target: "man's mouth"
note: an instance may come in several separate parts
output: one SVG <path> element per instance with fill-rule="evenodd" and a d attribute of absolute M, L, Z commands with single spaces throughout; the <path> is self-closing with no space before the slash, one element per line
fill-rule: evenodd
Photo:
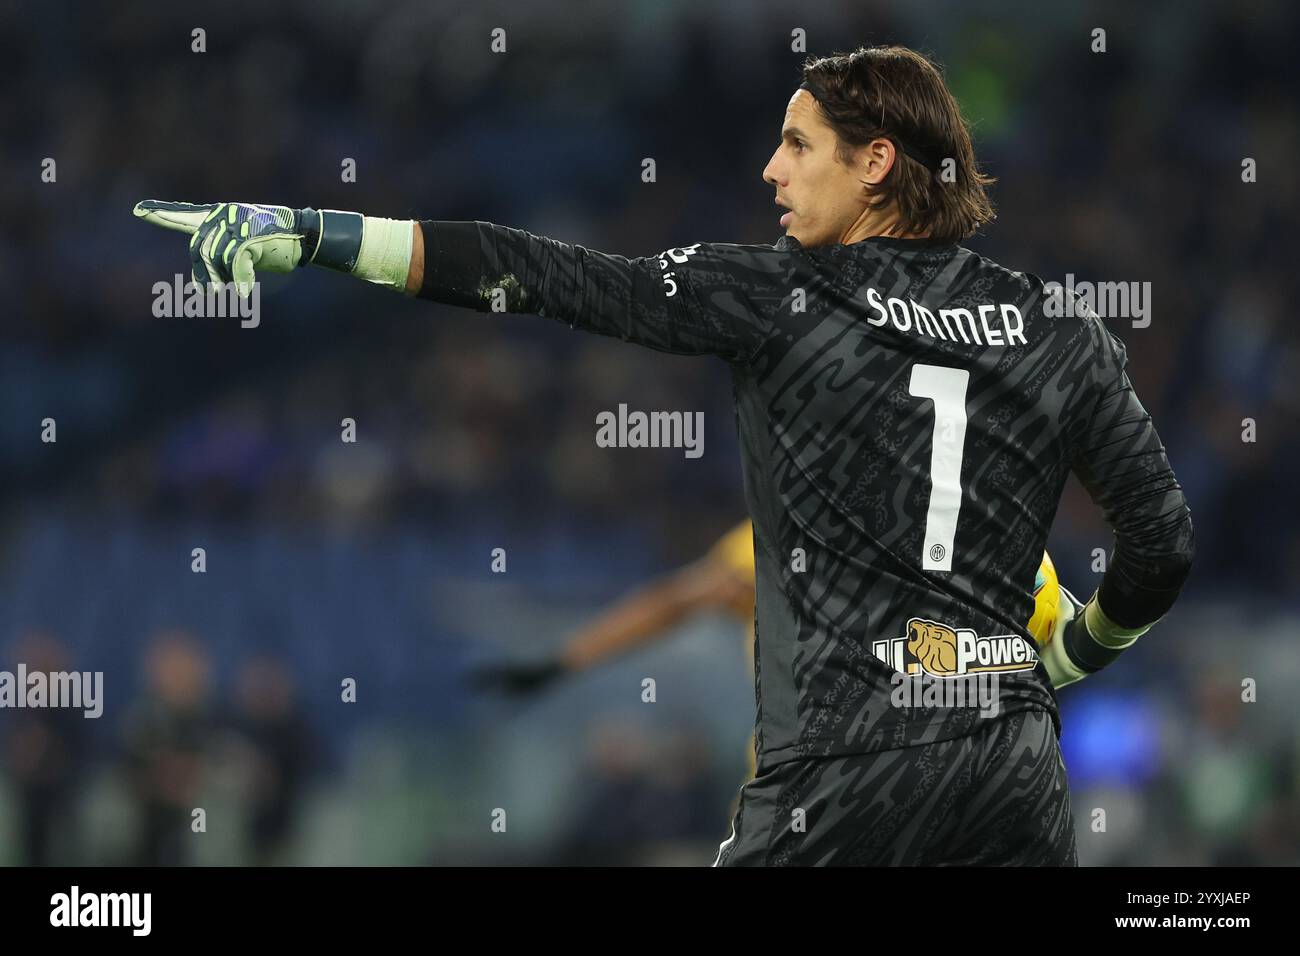
<path fill-rule="evenodd" d="M 783 214 L 779 221 L 782 228 L 787 226 L 793 214 L 793 209 Z M 789 210 L 788 205 L 780 200 L 779 197 L 774 199 L 776 205 L 784 207 Z"/>

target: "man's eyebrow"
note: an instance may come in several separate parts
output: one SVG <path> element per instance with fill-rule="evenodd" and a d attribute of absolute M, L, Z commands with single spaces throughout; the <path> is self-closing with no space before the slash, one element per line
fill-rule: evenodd
<path fill-rule="evenodd" d="M 782 130 L 782 138 L 799 138 L 807 140 L 808 136 L 803 131 L 796 127 L 790 127 Z"/>

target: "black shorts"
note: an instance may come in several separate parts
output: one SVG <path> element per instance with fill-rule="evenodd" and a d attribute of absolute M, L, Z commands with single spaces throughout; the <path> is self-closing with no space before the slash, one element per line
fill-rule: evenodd
<path fill-rule="evenodd" d="M 1033 710 L 993 719 L 976 734 L 941 742 L 867 754 L 786 761 L 744 785 L 729 839 L 721 845 L 715 866 L 850 865 L 1077 866 L 1077 854 L 1066 772 L 1049 713 Z"/>

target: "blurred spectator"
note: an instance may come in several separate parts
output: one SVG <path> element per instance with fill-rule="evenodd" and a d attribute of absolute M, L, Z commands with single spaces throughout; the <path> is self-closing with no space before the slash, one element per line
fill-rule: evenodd
<path fill-rule="evenodd" d="M 146 661 L 147 690 L 128 715 L 124 739 L 131 785 L 139 817 L 140 829 L 133 861 L 135 865 L 176 865 L 188 862 L 190 854 L 186 844 L 203 779 L 204 765 L 214 728 L 209 706 L 209 658 L 206 650 L 193 635 L 180 631 L 164 631 L 153 640 Z"/>
<path fill-rule="evenodd" d="M 315 745 L 305 715 L 299 705 L 294 678 L 282 661 L 265 656 L 245 661 L 237 678 L 235 728 L 244 741 L 250 790 L 248 812 L 249 842 L 255 864 L 279 863 L 300 814 L 304 788 L 313 765 Z"/>
<path fill-rule="evenodd" d="M 42 866 L 79 859 L 80 837 L 78 818 L 72 800 L 82 757 L 85 718 L 82 710 L 71 708 L 49 707 L 19 709 L 6 714 L 8 726 L 6 761 L 13 778 L 19 804 L 21 864 Z M 28 673 L 68 671 L 69 651 L 57 637 L 45 632 L 32 632 L 14 646 L 13 661 L 26 663 Z"/>

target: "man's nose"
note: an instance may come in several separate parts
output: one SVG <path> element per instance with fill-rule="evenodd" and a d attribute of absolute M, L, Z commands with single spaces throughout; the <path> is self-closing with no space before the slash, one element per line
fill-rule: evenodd
<path fill-rule="evenodd" d="M 763 180 L 771 185 L 785 185 L 785 183 L 779 181 L 777 159 L 777 154 L 774 153 L 763 171 Z"/>

